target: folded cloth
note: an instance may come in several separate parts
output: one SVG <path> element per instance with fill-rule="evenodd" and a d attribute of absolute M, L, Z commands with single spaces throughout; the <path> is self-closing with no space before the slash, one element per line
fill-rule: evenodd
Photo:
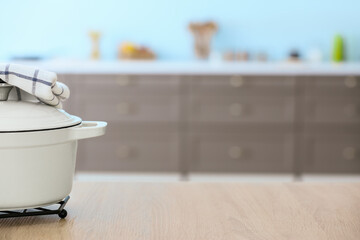
<path fill-rule="evenodd" d="M 68 87 L 64 84 L 57 81 L 57 76 L 55 73 L 27 66 L 15 64 L 6 64 L 0 63 L 0 79 L 9 84 L 17 87 L 26 92 L 35 96 L 40 101 L 46 104 L 53 106 L 57 108 L 62 108 L 62 102 L 70 97 L 70 91 Z"/>

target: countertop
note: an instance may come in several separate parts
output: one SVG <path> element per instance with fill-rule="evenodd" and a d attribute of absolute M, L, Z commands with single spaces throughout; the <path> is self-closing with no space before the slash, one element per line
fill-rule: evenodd
<path fill-rule="evenodd" d="M 275 75 L 298 76 L 331 75 L 343 75 L 360 76 L 360 63 L 345 63 L 341 64 L 327 63 L 309 64 L 311 63 L 288 63 L 284 62 L 272 63 L 247 62 L 242 63 L 194 61 L 193 62 L 159 61 L 86 61 L 64 60 L 50 60 L 46 61 L 39 61 L 15 62 L 16 63 L 34 66 L 61 74 L 126 74 L 183 75 Z"/>
<path fill-rule="evenodd" d="M 271 183 L 266 184 L 234 183 L 122 183 L 76 182 L 67 207 L 68 215 L 66 219 L 61 220 L 56 216 L 47 216 L 0 220 L 0 239 L 124 239 L 128 240 L 137 239 L 171 240 L 175 239 L 184 240 L 214 239 L 218 240 L 245 239 L 287 240 L 322 239 L 360 239 L 360 183 Z"/>

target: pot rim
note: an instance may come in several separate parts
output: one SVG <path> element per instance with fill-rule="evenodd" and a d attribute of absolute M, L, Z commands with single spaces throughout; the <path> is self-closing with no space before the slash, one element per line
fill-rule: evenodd
<path fill-rule="evenodd" d="M 71 141 L 76 141 L 82 139 L 91 138 L 103 135 L 105 131 L 107 124 L 106 122 L 98 121 L 82 121 L 81 124 L 76 125 L 71 127 L 66 127 L 54 130 L 54 129 L 49 130 L 21 132 L 11 132 L 0 133 L 0 151 L 3 149 L 18 148 L 38 146 L 42 146 L 63 143 Z"/>
<path fill-rule="evenodd" d="M 80 122 L 72 125 L 60 127 L 54 128 L 41 129 L 27 130 L 8 131 L 0 131 L 0 134 L 7 133 L 19 133 L 36 132 L 45 131 L 60 130 L 62 129 L 69 128 L 81 125 L 83 121 L 79 118 L 80 120 Z"/>

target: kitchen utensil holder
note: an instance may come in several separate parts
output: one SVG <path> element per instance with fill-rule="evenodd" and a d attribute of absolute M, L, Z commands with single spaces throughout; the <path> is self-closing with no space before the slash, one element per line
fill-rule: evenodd
<path fill-rule="evenodd" d="M 29 209 L 20 210 L 16 211 L 0 211 L 0 219 L 3 218 L 9 218 L 22 217 L 31 216 L 50 215 L 57 214 L 60 218 L 64 219 L 67 215 L 67 211 L 64 208 L 71 196 L 67 196 L 65 199 L 57 203 L 55 203 L 60 205 L 58 209 L 53 210 L 41 207 Z"/>

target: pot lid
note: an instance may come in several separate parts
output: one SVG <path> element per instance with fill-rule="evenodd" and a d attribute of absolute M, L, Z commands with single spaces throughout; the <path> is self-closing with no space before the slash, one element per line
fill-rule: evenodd
<path fill-rule="evenodd" d="M 52 107 L 39 102 L 11 101 L 0 101 L 0 132 L 7 132 L 30 131 L 46 130 L 55 129 L 73 126 L 81 123 L 82 120 L 78 117 L 70 115 L 63 110 Z"/>

